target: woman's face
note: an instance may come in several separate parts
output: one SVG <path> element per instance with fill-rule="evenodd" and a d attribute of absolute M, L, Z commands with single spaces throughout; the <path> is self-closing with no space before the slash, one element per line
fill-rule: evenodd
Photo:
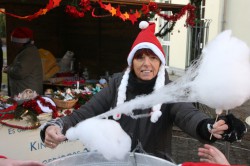
<path fill-rule="evenodd" d="M 161 62 L 159 58 L 155 55 L 148 55 L 144 53 L 140 55 L 136 55 L 133 60 L 132 66 L 135 73 L 138 78 L 142 80 L 150 80 L 154 78 L 158 73 Z"/>

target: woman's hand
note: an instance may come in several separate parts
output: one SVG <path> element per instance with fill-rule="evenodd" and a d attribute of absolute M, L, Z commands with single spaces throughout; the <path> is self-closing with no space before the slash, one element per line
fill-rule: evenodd
<path fill-rule="evenodd" d="M 222 139 L 222 134 L 224 134 L 224 133 L 228 128 L 228 126 L 224 120 L 220 120 L 216 122 L 212 125 L 212 129 L 209 131 L 215 138 L 219 139 Z"/>
<path fill-rule="evenodd" d="M 198 151 L 198 156 L 200 157 L 200 161 L 203 162 L 219 164 L 226 165 L 230 165 L 228 161 L 222 152 L 215 147 L 207 144 L 205 144 L 203 148 L 199 148 Z"/>
<path fill-rule="evenodd" d="M 41 163 L 36 161 L 22 160 L 6 159 L 0 159 L 0 166 L 45 166 L 45 165 Z"/>
<path fill-rule="evenodd" d="M 61 133 L 61 129 L 57 126 L 52 125 L 48 127 L 47 126 L 45 133 L 45 142 L 44 140 L 46 147 L 52 148 L 52 149 L 56 147 L 57 147 L 58 143 L 59 144 L 65 140 L 66 140 L 66 137 Z"/>

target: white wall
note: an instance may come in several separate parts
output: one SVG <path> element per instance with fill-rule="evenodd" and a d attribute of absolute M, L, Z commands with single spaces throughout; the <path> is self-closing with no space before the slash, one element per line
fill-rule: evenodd
<path fill-rule="evenodd" d="M 226 29 L 232 29 L 233 35 L 246 42 L 250 47 L 250 31 L 249 33 L 250 27 L 250 9 L 249 11 L 250 4 L 250 0 L 207 0 L 206 2 L 205 15 L 205 19 L 212 19 L 209 28 L 209 34 L 208 41 L 210 41 L 216 37 L 220 32 Z M 170 42 L 169 65 L 170 69 L 172 68 L 174 69 L 169 71 L 177 70 L 185 70 L 186 59 L 187 37 L 187 28 L 183 26 L 185 25 L 186 15 L 180 20 L 178 20 L 170 38 Z M 189 3 L 189 0 L 172 0 L 172 4 L 181 4 L 185 5 Z"/>
<path fill-rule="evenodd" d="M 188 28 L 184 27 L 186 18 L 186 15 L 179 20 L 177 22 L 172 32 L 172 34 L 170 37 L 170 44 L 169 63 L 169 67 L 178 69 L 183 70 L 185 69 L 186 59 L 186 53 L 187 35 L 187 29 Z M 181 4 L 185 5 L 189 3 L 189 1 L 187 0 L 172 0 L 172 3 L 175 4 Z"/>
<path fill-rule="evenodd" d="M 205 19 L 210 19 L 212 20 L 209 27 L 209 34 L 208 41 L 212 40 L 212 39 L 220 33 L 223 25 L 223 20 L 224 14 L 223 16 L 224 4 L 224 0 L 207 0 L 205 6 Z"/>
<path fill-rule="evenodd" d="M 250 1 L 248 0 L 208 0 L 210 1 L 206 1 L 206 9 L 205 18 L 208 19 L 212 19 L 212 23 L 210 25 L 209 36 L 209 40 L 213 39 L 216 35 L 222 31 L 227 29 L 231 29 L 233 34 L 233 36 L 235 36 L 244 41 L 250 46 L 250 36 L 249 32 L 250 26 L 250 11 L 249 9 L 250 5 Z"/>
<path fill-rule="evenodd" d="M 233 33 L 233 35 L 244 41 L 250 46 L 250 9 L 249 11 L 250 4 L 250 0 L 226 0 L 226 8 L 225 10 L 226 14 L 225 19 L 226 17 L 225 28 L 226 29 L 231 29 Z"/>

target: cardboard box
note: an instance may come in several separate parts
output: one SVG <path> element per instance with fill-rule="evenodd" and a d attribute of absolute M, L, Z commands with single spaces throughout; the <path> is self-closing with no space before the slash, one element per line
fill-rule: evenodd
<path fill-rule="evenodd" d="M 9 158 L 15 159 L 28 160 L 36 160 L 45 163 L 47 163 L 56 159 L 59 158 L 80 153 L 84 151 L 84 147 L 82 143 L 79 141 L 66 141 L 57 146 L 57 148 L 53 149 L 47 148 L 40 138 L 40 129 L 28 130 L 23 130 L 15 128 L 4 126 L 0 124 L 0 155 L 3 155 Z"/>

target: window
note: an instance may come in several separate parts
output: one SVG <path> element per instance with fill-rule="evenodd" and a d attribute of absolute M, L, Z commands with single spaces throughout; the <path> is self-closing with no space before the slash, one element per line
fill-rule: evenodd
<path fill-rule="evenodd" d="M 158 38 L 161 43 L 166 56 L 166 63 L 167 67 L 169 64 L 169 60 L 170 44 L 170 33 L 168 33 L 164 36 L 162 37 L 164 38 Z M 162 19 L 159 19 L 158 17 L 158 24 L 159 30 L 167 23 L 166 27 L 165 28 L 165 29 L 169 29 L 171 25 L 170 21 L 168 24 L 166 20 Z M 160 0 L 160 2 L 165 3 L 171 3 L 171 0 Z M 170 15 L 173 13 L 170 11 L 165 11 L 162 13 Z"/>

